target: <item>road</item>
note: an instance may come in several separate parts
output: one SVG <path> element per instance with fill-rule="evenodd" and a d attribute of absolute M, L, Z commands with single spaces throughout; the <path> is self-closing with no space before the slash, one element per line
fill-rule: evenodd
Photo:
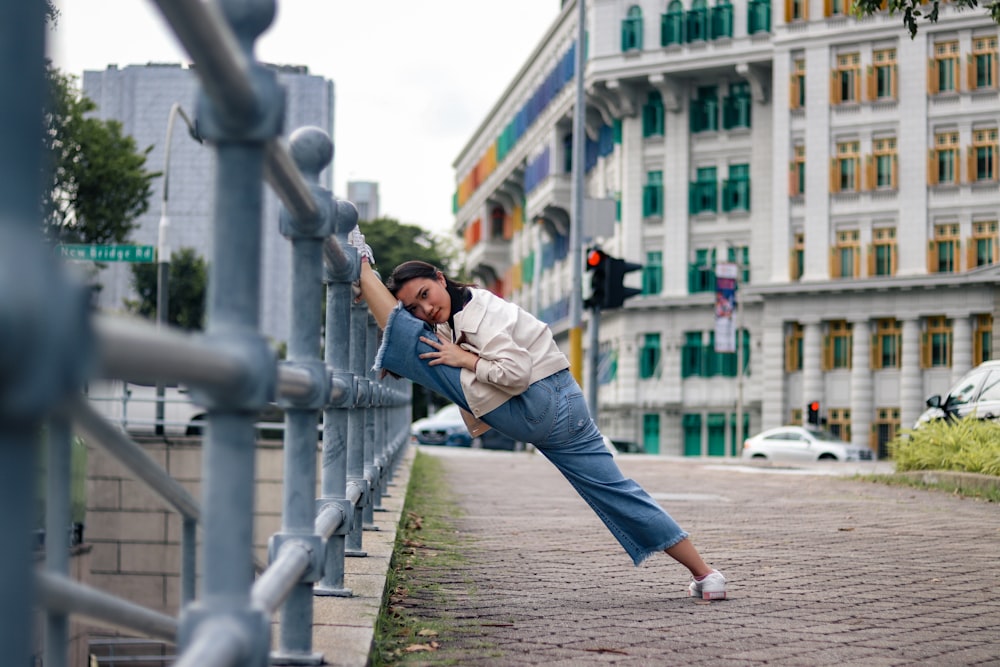
<path fill-rule="evenodd" d="M 404 603 L 419 617 L 444 619 L 456 632 L 435 652 L 421 654 L 422 664 L 587 666 L 592 665 L 1000 665 L 1000 508 L 995 504 L 935 492 L 853 480 L 855 472 L 887 472 L 890 462 L 765 467 L 715 460 L 622 455 L 617 460 L 626 474 L 636 479 L 688 530 L 703 556 L 730 579 L 729 600 L 709 603 L 687 598 L 688 573 L 666 556 L 653 557 L 637 569 L 583 501 L 541 455 L 428 447 L 420 450 L 442 460 L 448 483 L 465 513 L 455 519 L 469 560 L 455 568 L 429 568 L 412 574 L 429 587 Z"/>

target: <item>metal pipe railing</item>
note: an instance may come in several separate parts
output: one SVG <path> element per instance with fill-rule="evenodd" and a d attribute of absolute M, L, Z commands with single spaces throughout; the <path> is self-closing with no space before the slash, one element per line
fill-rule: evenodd
<path fill-rule="evenodd" d="M 118 598 L 65 577 L 46 572 L 38 572 L 35 576 L 35 583 L 40 604 L 47 609 L 65 614 L 77 614 L 118 627 L 134 631 L 150 637 L 158 638 L 173 642 L 177 639 L 178 621 L 174 618 Z"/>
<path fill-rule="evenodd" d="M 251 596 L 254 603 L 264 609 L 270 614 L 276 613 L 292 591 L 309 569 L 313 556 L 308 544 L 304 541 L 290 541 L 284 543 L 276 558 L 271 562 L 267 569 L 256 581 L 253 586 Z"/>
<path fill-rule="evenodd" d="M 211 346 L 201 337 L 166 328 L 159 329 L 152 323 L 98 315 L 93 320 L 98 343 L 99 372 L 102 376 L 132 380 L 161 380 L 169 384 L 178 384 L 223 390 L 239 385 L 245 378 L 244 362 L 233 351 Z"/>
<path fill-rule="evenodd" d="M 53 417 L 56 465 L 51 466 L 48 569 L 16 590 L 11 609 L 32 599 L 31 581 L 50 620 L 46 664 L 65 664 L 58 647 L 66 642 L 66 616 L 76 614 L 179 644 L 178 666 L 211 667 L 266 663 L 270 641 L 270 616 L 281 608 L 281 654 L 302 664 L 317 664 L 322 657 L 311 653 L 312 594 L 351 596 L 343 584 L 345 554 L 363 556 L 362 523 L 373 524 L 372 511 L 406 445 L 408 383 L 383 382 L 370 375 L 377 336 L 364 304 L 352 304 L 350 283 L 358 277 L 358 258 L 345 240 L 357 221 L 357 210 L 318 185 L 318 175 L 332 158 L 332 140 L 312 127 L 293 134 L 291 151 L 280 139 L 283 98 L 272 73 L 253 60 L 253 42 L 274 18 L 274 0 L 154 0 L 193 60 L 203 88 L 197 116 L 199 131 L 217 153 L 213 256 L 210 265 L 207 332 L 201 336 L 103 316 L 84 317 L 83 292 L 53 302 L 79 305 L 81 359 L 50 375 L 60 379 L 39 402 L 37 419 L 0 432 L 1 473 L 30 479 L 31 456 L 6 456 L 32 446 L 31 430 L 45 413 Z M 65 544 L 56 536 L 65 519 L 67 421 L 93 444 L 107 451 L 182 516 L 182 621 L 68 580 Z M 208 412 L 208 434 L 203 443 L 203 499 L 200 503 L 127 436 L 104 419 L 79 395 L 67 400 L 67 378 L 84 379 L 86 367 L 96 367 L 102 377 L 186 385 Z M 283 203 L 282 230 L 293 242 L 293 322 L 289 362 L 277 363 L 259 328 L 261 184 L 266 179 Z M 252 557 L 255 462 L 255 413 L 274 400 L 286 410 L 285 481 L 281 532 L 272 537 L 271 562 L 265 570 Z M 320 410 L 324 414 L 321 493 L 317 500 L 302 493 L 316 486 L 316 430 Z M 327 284 L 326 358 L 319 359 L 320 303 L 323 281 Z M 0 483 L 8 507 L 19 506 L 30 484 Z M 201 588 L 195 591 L 195 543 L 199 521 L 203 527 Z M 0 649 L 26 663 L 25 647 L 3 633 Z M 22 575 L 30 571 L 27 558 L 5 560 L 0 549 L 0 566 Z M 0 282 L 0 325 L 7 321 L 11 293 Z M 72 291 L 56 279 L 37 292 L 50 296 Z M 0 427 L 10 424 L 8 394 L 0 393 Z M 0 246 L 3 258 L 27 248 L 19 238 Z M 39 359 L 68 359 L 39 344 Z M 0 356 L 0 371 L 8 370 L 11 355 Z M 2 524 L 20 534 L 24 521 Z M 8 390 L 8 380 L 0 372 L 0 390 Z M 0 37 L 10 33 L 0 19 Z"/>

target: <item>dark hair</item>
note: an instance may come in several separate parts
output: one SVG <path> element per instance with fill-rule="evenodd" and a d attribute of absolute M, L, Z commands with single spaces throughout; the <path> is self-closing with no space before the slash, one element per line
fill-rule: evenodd
<path fill-rule="evenodd" d="M 453 280 L 432 264 L 418 260 L 411 260 L 398 265 L 392 272 L 386 282 L 387 289 L 395 296 L 405 283 L 418 278 L 424 278 L 436 280 L 439 272 L 445 277 L 446 287 L 450 293 L 462 293 L 469 288 L 476 287 L 476 285 L 457 282 Z"/>

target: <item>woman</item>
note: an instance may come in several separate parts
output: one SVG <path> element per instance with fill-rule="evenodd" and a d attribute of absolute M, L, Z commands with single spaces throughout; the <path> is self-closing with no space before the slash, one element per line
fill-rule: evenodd
<path fill-rule="evenodd" d="M 709 600 L 726 598 L 726 579 L 706 564 L 680 526 L 634 481 L 624 477 L 604 444 L 603 438 L 590 416 L 582 391 L 571 375 L 567 358 L 556 346 L 549 327 L 519 307 L 485 290 L 452 281 L 432 265 L 416 260 L 396 266 L 385 287 L 373 271 L 371 251 L 357 230 L 350 240 L 362 256 L 360 291 L 383 334 L 375 367 L 405 377 L 443 395 L 469 413 L 470 432 L 477 435 L 492 427 L 516 440 L 529 442 L 554 464 L 593 509 L 637 565 L 655 552 L 663 551 L 688 568 L 694 580 L 689 587 L 690 595 Z"/>

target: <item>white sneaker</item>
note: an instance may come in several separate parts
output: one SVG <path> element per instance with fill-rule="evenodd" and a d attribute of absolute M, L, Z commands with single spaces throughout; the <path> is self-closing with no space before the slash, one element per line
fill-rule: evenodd
<path fill-rule="evenodd" d="M 700 597 L 704 600 L 720 600 L 726 598 L 726 580 L 721 572 L 714 570 L 700 581 L 692 581 L 689 587 L 689 594 L 693 597 Z"/>

